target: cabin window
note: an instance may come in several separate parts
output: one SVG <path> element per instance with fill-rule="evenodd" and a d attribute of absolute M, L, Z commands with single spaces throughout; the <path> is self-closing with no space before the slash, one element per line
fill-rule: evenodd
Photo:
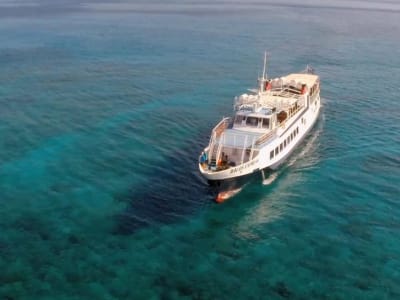
<path fill-rule="evenodd" d="M 245 116 L 241 115 L 237 115 L 235 118 L 235 124 L 242 124 L 242 121 L 245 120 Z"/>
<path fill-rule="evenodd" d="M 281 143 L 280 146 L 280 151 L 284 150 L 283 149 L 283 143 Z"/>
<path fill-rule="evenodd" d="M 311 90 L 311 95 L 314 95 L 317 89 L 317 85 L 315 84 L 314 84 Z"/>
<path fill-rule="evenodd" d="M 279 151 L 278 147 L 276 147 L 275 150 L 275 155 L 278 155 Z"/>
<path fill-rule="evenodd" d="M 262 127 L 265 128 L 269 128 L 269 118 L 263 118 L 262 121 Z"/>
<path fill-rule="evenodd" d="M 274 151 L 273 149 L 270 153 L 270 159 L 273 159 L 274 157 Z"/>
<path fill-rule="evenodd" d="M 249 126 L 253 127 L 257 127 L 258 123 L 258 118 L 254 117 L 247 117 L 246 121 L 246 125 Z"/>
<path fill-rule="evenodd" d="M 286 138 L 284 141 L 284 146 L 285 148 L 287 143 L 286 142 Z"/>
<path fill-rule="evenodd" d="M 296 134 L 298 134 L 299 130 L 298 126 L 296 129 Z"/>
<path fill-rule="evenodd" d="M 290 136 L 290 139 L 293 140 L 293 131 Z"/>

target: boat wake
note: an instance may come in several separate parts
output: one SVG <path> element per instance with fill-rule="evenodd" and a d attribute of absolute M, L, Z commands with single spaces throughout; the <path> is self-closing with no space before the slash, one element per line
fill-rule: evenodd
<path fill-rule="evenodd" d="M 262 184 L 265 185 L 269 185 L 273 183 L 277 178 L 278 176 L 278 172 L 275 172 L 271 174 L 268 177 L 268 178 L 263 179 Z"/>

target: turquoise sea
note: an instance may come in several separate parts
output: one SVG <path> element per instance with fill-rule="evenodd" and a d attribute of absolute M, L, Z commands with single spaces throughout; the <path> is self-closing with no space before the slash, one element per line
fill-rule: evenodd
<path fill-rule="evenodd" d="M 170 2 L 152 1 L 16 1 L 0 0 L 0 299 L 298 299 L 400 299 L 400 3 L 393 1 L 303 1 L 193 1 Z M 245 187 L 241 193 L 221 205 L 215 204 L 206 183 L 197 170 L 198 155 L 207 142 L 213 125 L 232 112 L 233 97 L 255 86 L 265 50 L 270 53 L 268 74 L 274 77 L 301 70 L 308 64 L 314 67 L 322 82 L 322 113 L 313 131 L 291 157 L 277 172 L 275 181 L 266 187 L 256 180 Z"/>

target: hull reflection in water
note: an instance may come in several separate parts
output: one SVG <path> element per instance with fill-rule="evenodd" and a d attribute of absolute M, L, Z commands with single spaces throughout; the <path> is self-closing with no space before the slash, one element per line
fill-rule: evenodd
<path fill-rule="evenodd" d="M 221 203 L 237 194 L 243 189 L 241 188 L 236 188 L 238 189 L 234 189 L 223 192 L 218 193 L 217 198 L 216 196 L 216 201 L 217 203 Z"/>

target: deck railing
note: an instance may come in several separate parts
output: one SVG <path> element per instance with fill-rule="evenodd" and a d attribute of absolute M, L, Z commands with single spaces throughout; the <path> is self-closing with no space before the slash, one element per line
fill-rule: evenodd
<path fill-rule="evenodd" d="M 266 142 L 270 139 L 274 137 L 276 133 L 276 129 L 273 130 L 268 132 L 264 134 L 256 140 L 255 145 L 257 145 L 257 146 L 262 144 Z"/>
<path fill-rule="evenodd" d="M 216 134 L 216 138 L 219 138 L 225 130 L 227 127 L 228 129 L 229 122 L 231 118 L 227 117 L 228 118 L 223 118 L 214 128 L 211 132 Z"/>
<path fill-rule="evenodd" d="M 301 102 L 297 101 L 297 103 L 298 105 L 289 109 L 289 114 L 287 118 L 281 122 L 278 123 L 278 126 L 282 128 L 285 128 L 287 122 L 297 113 L 302 109 L 305 107 L 304 102 Z"/>
<path fill-rule="evenodd" d="M 215 148 L 216 144 L 223 134 L 223 133 L 229 125 L 231 118 L 227 117 L 228 118 L 224 118 L 213 128 L 210 140 L 209 147 L 209 151 L 208 156 L 210 161 L 213 159 L 217 160 L 217 159 L 220 154 L 221 150 L 221 143 L 219 143 L 217 148 Z"/>
<path fill-rule="evenodd" d="M 240 141 L 234 142 L 234 144 L 226 145 L 226 137 L 223 133 L 217 140 L 215 131 L 211 140 L 208 153 L 208 162 L 209 170 L 214 171 L 218 171 L 226 169 L 232 166 L 240 165 L 255 158 L 259 153 L 259 149 L 256 144 L 256 136 L 251 136 L 244 134 L 239 134 L 234 136 L 235 141 L 237 136 L 241 136 Z M 225 156 L 230 157 L 226 160 Z"/>

